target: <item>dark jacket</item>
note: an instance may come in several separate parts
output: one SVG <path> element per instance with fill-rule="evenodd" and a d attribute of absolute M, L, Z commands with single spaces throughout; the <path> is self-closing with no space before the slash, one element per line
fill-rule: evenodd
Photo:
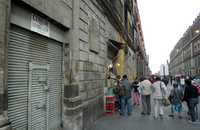
<path fill-rule="evenodd" d="M 131 86 L 128 80 L 127 79 L 123 79 L 121 83 L 124 90 L 124 95 L 121 96 L 125 96 L 127 98 L 131 98 Z"/>
<path fill-rule="evenodd" d="M 197 87 L 196 87 L 192 85 L 188 86 L 187 84 L 185 88 L 184 96 L 183 100 L 185 101 L 189 101 L 187 100 L 193 98 L 198 98 L 198 92 Z"/>
<path fill-rule="evenodd" d="M 132 83 L 132 87 L 134 90 L 134 92 L 139 92 L 138 89 L 139 86 L 137 81 L 135 81 Z"/>
<path fill-rule="evenodd" d="M 182 102 L 183 96 L 183 92 L 181 88 L 179 89 L 178 87 L 174 87 L 171 91 L 170 96 L 170 100 L 171 104 L 176 105 L 176 104 L 180 104 Z"/>

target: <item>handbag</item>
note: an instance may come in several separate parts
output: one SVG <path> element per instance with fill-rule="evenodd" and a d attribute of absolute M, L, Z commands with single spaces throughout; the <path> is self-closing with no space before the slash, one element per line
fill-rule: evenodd
<path fill-rule="evenodd" d="M 162 101 L 163 106 L 165 106 L 166 107 L 170 105 L 170 103 L 169 99 L 165 98 L 163 98 Z"/>
<path fill-rule="evenodd" d="M 164 95 L 163 90 L 161 86 L 161 81 L 160 84 L 160 88 L 162 96 L 162 102 L 163 106 L 167 107 L 168 105 L 169 107 L 170 103 L 169 99 L 164 97 Z"/>
<path fill-rule="evenodd" d="M 200 86 L 197 87 L 198 92 L 198 96 L 200 96 Z"/>

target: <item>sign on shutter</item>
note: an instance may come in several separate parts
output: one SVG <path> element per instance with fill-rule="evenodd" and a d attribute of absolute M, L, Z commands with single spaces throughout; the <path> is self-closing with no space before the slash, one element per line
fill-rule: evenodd
<path fill-rule="evenodd" d="M 31 30 L 33 31 L 49 37 L 49 31 L 50 33 L 49 28 L 49 22 L 45 19 L 35 14 L 32 14 L 31 17 Z"/>

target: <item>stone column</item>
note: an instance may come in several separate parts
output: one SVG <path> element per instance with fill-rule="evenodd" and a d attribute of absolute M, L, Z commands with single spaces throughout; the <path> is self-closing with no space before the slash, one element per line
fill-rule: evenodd
<path fill-rule="evenodd" d="M 10 0 L 0 0 L 0 130 L 8 130 L 10 129 L 7 114 L 7 87 L 6 82 L 7 72 L 6 51 L 8 39 L 8 34 L 9 24 Z"/>
<path fill-rule="evenodd" d="M 83 125 L 82 124 L 82 101 L 79 92 L 79 66 L 78 62 L 80 58 L 79 45 L 79 10 L 80 12 L 79 0 L 72 0 L 73 4 L 72 9 L 73 7 L 72 20 L 72 27 L 69 31 L 67 35 L 69 42 L 69 46 L 65 46 L 65 59 L 65 70 L 64 93 L 63 118 L 63 129 L 66 130 L 82 130 Z"/>

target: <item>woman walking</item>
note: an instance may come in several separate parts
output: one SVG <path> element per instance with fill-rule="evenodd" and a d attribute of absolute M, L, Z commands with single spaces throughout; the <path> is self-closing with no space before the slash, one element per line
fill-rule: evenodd
<path fill-rule="evenodd" d="M 153 88 L 153 94 L 154 110 L 154 118 L 157 119 L 158 119 L 158 114 L 162 120 L 163 118 L 164 113 L 163 108 L 163 98 L 166 98 L 167 90 L 166 86 L 165 85 L 161 80 L 160 77 L 156 77 L 156 81 L 154 82 L 152 86 Z M 159 110 L 159 114 L 158 112 Z"/>
<path fill-rule="evenodd" d="M 138 89 L 139 86 L 137 81 L 134 81 L 132 85 L 133 87 L 133 95 L 132 93 L 133 97 L 133 103 L 135 106 L 139 106 L 140 104 L 140 95 Z"/>

